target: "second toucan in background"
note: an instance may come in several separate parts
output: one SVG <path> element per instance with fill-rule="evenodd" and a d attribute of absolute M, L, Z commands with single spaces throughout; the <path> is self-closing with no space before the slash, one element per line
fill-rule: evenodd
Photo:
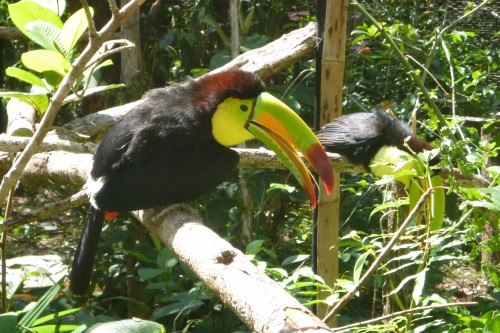
<path fill-rule="evenodd" d="M 342 115 L 326 125 L 316 134 L 318 138 L 327 151 L 340 154 L 344 156 L 353 163 L 362 165 L 373 174 L 379 177 L 390 176 L 406 185 L 410 199 L 410 210 L 414 206 L 424 191 L 430 187 L 434 188 L 427 206 L 429 230 L 436 230 L 441 227 L 444 216 L 444 191 L 442 181 L 439 175 L 435 175 L 427 166 L 439 163 L 439 157 L 435 156 L 426 163 L 414 155 L 426 151 L 430 151 L 434 148 L 430 143 L 417 137 L 405 123 L 386 112 L 374 111 L 376 112 L 364 112 Z"/>

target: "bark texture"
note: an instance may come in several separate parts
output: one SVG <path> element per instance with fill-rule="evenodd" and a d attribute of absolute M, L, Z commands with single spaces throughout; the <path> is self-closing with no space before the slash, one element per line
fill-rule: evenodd
<path fill-rule="evenodd" d="M 174 205 L 164 209 L 157 209 L 136 212 L 137 219 L 154 234 L 178 256 L 179 260 L 191 269 L 210 289 L 214 291 L 229 308 L 254 332 L 329 332 L 328 327 L 274 281 L 269 278 L 247 259 L 245 255 L 202 224 L 200 218 L 189 209 L 181 205 Z"/>

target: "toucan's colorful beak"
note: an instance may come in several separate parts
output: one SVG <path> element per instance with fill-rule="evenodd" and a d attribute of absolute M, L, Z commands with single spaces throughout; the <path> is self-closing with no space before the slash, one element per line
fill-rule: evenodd
<path fill-rule="evenodd" d="M 311 202 L 312 206 L 316 207 L 316 196 L 312 179 L 306 166 L 298 153 L 299 150 L 309 162 L 324 184 L 327 192 L 330 193 L 334 185 L 333 171 L 326 153 L 323 147 L 314 134 L 301 118 L 287 106 L 282 102 L 268 93 L 262 93 L 254 102 L 252 113 L 248 119 L 246 126 L 247 130 L 268 147 L 274 151 L 283 162 L 290 170 L 306 193 Z"/>

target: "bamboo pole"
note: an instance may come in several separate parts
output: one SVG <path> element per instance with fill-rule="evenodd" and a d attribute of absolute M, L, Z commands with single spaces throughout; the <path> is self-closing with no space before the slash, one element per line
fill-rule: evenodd
<path fill-rule="evenodd" d="M 141 45 L 140 26 L 140 11 L 135 11 L 122 26 L 120 34 L 123 39 L 127 39 L 135 45 L 135 47 L 124 51 L 121 54 L 121 80 L 127 87 L 132 88 L 134 87 L 134 81 L 137 75 L 140 73 L 142 65 Z M 132 0 L 121 0 L 121 5 L 124 6 Z"/>
<path fill-rule="evenodd" d="M 325 124 L 342 114 L 342 92 L 345 63 L 345 42 L 348 0 L 332 0 L 326 2 L 325 23 L 323 41 L 321 76 L 320 109 L 320 125 Z M 338 277 L 338 241 L 340 194 L 340 172 L 333 172 L 336 182 L 331 194 L 327 195 L 323 186 L 320 187 L 318 206 L 317 235 L 317 272 L 325 281 L 329 285 L 333 285 Z M 329 310 L 327 305 L 320 303 L 317 310 L 317 314 L 320 318 L 326 315 Z M 332 327 L 336 325 L 336 321 L 334 317 L 327 321 L 328 326 Z M 327 298 L 327 294 L 320 293 L 318 297 L 322 299 Z"/>

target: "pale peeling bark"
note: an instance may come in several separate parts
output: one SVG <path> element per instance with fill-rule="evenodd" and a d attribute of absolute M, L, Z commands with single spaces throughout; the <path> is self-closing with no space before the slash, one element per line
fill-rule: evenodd
<path fill-rule="evenodd" d="M 84 154 L 62 151 L 52 151 L 52 146 L 49 144 L 45 146 L 50 151 L 35 154 L 32 158 L 24 171 L 20 180 L 22 185 L 30 189 L 43 188 L 49 186 L 53 186 L 70 185 L 77 189 L 81 188 L 87 180 L 92 164 L 92 153 Z M 256 149 L 251 149 L 233 148 L 240 156 L 239 168 L 282 169 L 287 169 L 273 151 L 262 148 Z M 328 153 L 333 168 L 337 169 L 341 172 L 364 172 L 364 167 L 357 165 L 353 165 L 340 155 L 332 153 Z M 0 155 L 0 171 L 7 169 L 11 162 L 7 155 Z"/>
<path fill-rule="evenodd" d="M 303 59 L 315 51 L 316 43 L 316 23 L 312 22 L 302 28 L 297 29 L 262 47 L 257 49 L 251 50 L 240 55 L 227 64 L 213 71 L 218 72 L 238 68 L 249 71 L 254 72 L 264 80 L 275 74 L 276 74 Z"/>
<path fill-rule="evenodd" d="M 253 332 L 329 332 L 328 327 L 282 288 L 279 284 L 269 278 L 247 259 L 245 255 L 204 225 L 198 216 L 184 206 L 175 205 L 162 210 L 158 209 L 134 212 L 136 216 L 146 228 L 155 235 L 178 256 L 179 260 L 193 271 Z"/>
<path fill-rule="evenodd" d="M 38 150 L 39 152 L 60 151 L 76 153 L 89 154 L 87 153 L 93 154 L 97 146 L 96 144 L 90 142 L 80 143 L 68 140 L 62 140 L 49 136 L 42 142 Z M 10 136 L 5 134 L 0 134 L 0 152 L 13 153 L 21 152 L 28 144 L 30 139 L 25 137 Z"/>
<path fill-rule="evenodd" d="M 7 134 L 12 136 L 31 137 L 35 130 L 35 125 L 37 118 L 37 113 L 35 109 L 25 103 L 22 102 L 15 98 L 11 98 L 7 104 L 6 108 L 8 121 L 7 130 Z"/>
<path fill-rule="evenodd" d="M 50 186 L 60 186 L 62 185 L 71 186 L 76 189 L 80 189 L 84 184 L 90 173 L 92 162 L 92 154 L 77 154 L 59 151 L 53 152 L 39 153 L 34 155 L 28 164 L 20 180 L 24 187 L 32 189 L 43 188 Z"/>

